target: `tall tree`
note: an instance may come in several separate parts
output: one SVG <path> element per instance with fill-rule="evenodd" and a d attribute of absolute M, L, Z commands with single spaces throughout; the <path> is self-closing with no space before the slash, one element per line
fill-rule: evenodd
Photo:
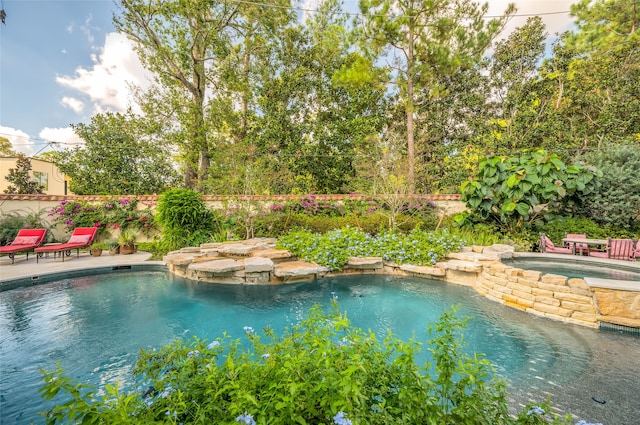
<path fill-rule="evenodd" d="M 130 115 L 106 113 L 93 116 L 89 124 L 77 124 L 72 126 L 77 135 L 83 139 L 85 143 L 73 149 L 58 153 L 55 159 L 56 165 L 71 179 L 70 190 L 79 195 L 94 194 L 150 194 L 162 192 L 176 183 L 176 174 L 161 138 L 148 136 L 148 132 L 152 134 L 156 131 L 146 127 L 149 123 Z"/>
<path fill-rule="evenodd" d="M 470 0 L 360 0 L 360 9 L 364 16 L 364 32 L 376 57 L 390 59 L 405 115 L 408 179 L 408 183 L 412 192 L 415 188 L 415 90 L 425 90 L 437 96 L 442 89 L 438 83 L 440 77 L 458 72 L 462 69 L 471 67 L 478 62 L 493 39 L 503 28 L 506 18 L 499 18 L 488 20 L 484 18 L 488 8 L 487 4 L 481 6 Z M 506 11 L 506 15 L 513 13 L 515 7 L 511 4 Z M 421 120 L 420 125 L 428 125 L 428 120 Z"/>
<path fill-rule="evenodd" d="M 16 164 L 16 168 L 10 168 L 8 174 L 5 178 L 8 182 L 13 183 L 3 192 L 10 194 L 43 194 L 43 186 L 38 182 L 34 181 L 30 173 L 32 167 L 30 159 L 23 154 L 18 154 Z"/>
<path fill-rule="evenodd" d="M 462 181 L 473 175 L 480 157 L 491 151 L 481 136 L 487 134 L 492 115 L 487 103 L 490 96 L 489 80 L 484 63 L 482 65 L 460 70 L 460 72 L 439 78 L 438 85 L 442 88 L 437 96 L 427 90 L 421 90 L 416 93 L 416 118 L 424 120 L 429 124 L 416 127 L 416 139 L 422 141 L 416 147 L 416 155 L 422 159 L 416 166 L 416 178 L 425 188 L 430 193 L 442 192 L 447 193 L 456 193 Z"/>
<path fill-rule="evenodd" d="M 496 43 L 496 47 L 491 57 L 490 73 L 491 97 L 495 115 L 492 118 L 493 145 L 489 149 L 506 154 L 520 148 L 529 148 L 539 146 L 535 131 L 540 125 L 541 116 L 546 106 L 546 102 L 542 101 L 537 94 L 534 87 L 538 79 L 538 66 L 544 55 L 546 35 L 545 26 L 540 16 L 528 18 L 525 25 L 514 30 L 507 38 Z"/>
<path fill-rule="evenodd" d="M 114 17 L 114 25 L 117 30 L 126 34 L 134 41 L 141 61 L 157 76 L 157 82 L 172 94 L 179 107 L 176 111 L 179 124 L 183 130 L 183 137 L 181 146 L 185 164 L 185 184 L 189 187 L 199 187 L 206 178 L 210 163 L 209 152 L 210 148 L 206 124 L 206 100 L 208 95 L 213 95 L 210 84 L 216 80 L 214 73 L 218 62 L 229 53 L 229 42 L 233 32 L 233 22 L 238 13 L 239 3 L 230 1 L 204 0 L 179 1 L 174 0 L 121 0 L 122 14 Z"/>
<path fill-rule="evenodd" d="M 553 100 L 554 109 L 548 121 L 556 124 L 550 133 L 561 135 L 566 148 L 594 149 L 610 141 L 630 140 L 637 143 L 637 135 L 640 130 L 640 51 L 637 47 L 640 43 L 640 5 L 624 0 L 593 1 L 580 1 L 572 7 L 572 14 L 576 19 L 576 29 L 572 32 L 565 33 L 554 49 L 554 55 L 546 61 L 541 70 L 541 77 L 549 97 Z"/>
<path fill-rule="evenodd" d="M 0 137 L 0 156 L 5 157 L 12 157 L 17 155 L 18 154 L 14 151 L 11 143 L 10 140 L 5 137 Z"/>
<path fill-rule="evenodd" d="M 271 175 L 271 170 L 262 170 L 263 158 L 258 155 L 256 135 L 260 130 L 262 114 L 259 101 L 263 87 L 276 76 L 279 68 L 276 53 L 280 46 L 284 31 L 295 24 L 297 17 L 291 9 L 289 0 L 273 0 L 268 3 L 254 2 L 243 3 L 234 25 L 235 35 L 232 39 L 229 53 L 220 64 L 218 72 L 219 81 L 216 85 L 217 98 L 210 103 L 208 118 L 210 126 L 210 137 L 214 140 L 215 148 L 211 153 L 211 168 L 205 190 L 220 193 L 247 193 L 249 180 L 253 182 L 251 192 L 269 192 L 269 179 L 264 177 Z M 260 175 L 261 179 L 255 179 L 254 175 Z"/>
<path fill-rule="evenodd" d="M 385 118 L 385 88 L 374 79 L 365 78 L 359 73 L 351 73 L 353 69 L 365 68 L 363 75 L 372 75 L 371 63 L 352 51 L 344 14 L 337 0 L 327 0 L 318 5 L 318 12 L 308 18 L 305 25 L 288 28 L 281 39 L 274 62 L 278 66 L 271 79 L 266 81 L 259 100 L 260 114 L 255 133 L 261 156 L 269 159 L 264 165 L 268 165 L 291 183 L 278 185 L 300 192 L 334 193 L 348 191 L 356 173 L 355 157 L 370 153 L 368 145 L 381 131 Z"/>

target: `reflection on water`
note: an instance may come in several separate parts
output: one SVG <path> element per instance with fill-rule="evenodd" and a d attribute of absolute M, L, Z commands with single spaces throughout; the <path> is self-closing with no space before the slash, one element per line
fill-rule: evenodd
<path fill-rule="evenodd" d="M 472 317 L 464 335 L 470 351 L 484 353 L 496 366 L 498 373 L 509 381 L 515 404 L 531 399 L 544 400 L 549 395 L 564 410 L 592 422 L 602 422 L 612 414 L 616 424 L 623 423 L 631 409 L 625 406 L 639 407 L 629 397 L 630 393 L 640 394 L 640 338 L 596 331 L 546 320 L 485 300 L 469 288 L 429 280 L 372 276 L 348 276 L 290 285 L 216 285 L 190 282 L 157 271 L 113 274 L 72 279 L 0 293 L 0 401 L 1 423 L 43 423 L 36 415 L 45 407 L 36 390 L 42 385 L 39 368 L 51 369 L 59 359 L 68 376 L 100 386 L 117 381 L 125 388 L 132 383 L 131 370 L 140 348 L 158 347 L 178 338 L 191 339 L 194 335 L 211 341 L 226 331 L 232 336 L 243 337 L 245 325 L 260 330 L 268 325 L 277 331 L 300 321 L 314 304 L 329 306 L 333 291 L 338 295 L 340 305 L 355 326 L 371 330 L 383 337 L 390 328 L 401 338 L 428 339 L 427 326 L 453 305 L 459 305 L 458 315 Z M 606 396 L 610 401 L 594 410 L 589 400 L 595 395 Z M 426 351 L 420 362 L 430 360 Z"/>

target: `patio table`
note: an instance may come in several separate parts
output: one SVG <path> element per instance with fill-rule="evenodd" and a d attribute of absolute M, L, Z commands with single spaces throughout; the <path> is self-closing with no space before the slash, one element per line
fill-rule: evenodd
<path fill-rule="evenodd" d="M 569 237 L 562 239 L 563 244 L 566 245 L 570 243 L 574 243 L 574 254 L 575 252 L 575 246 L 579 246 L 580 255 L 583 255 L 583 244 L 591 246 L 596 246 L 607 245 L 609 241 L 608 239 L 597 239 L 581 238 Z M 587 252 L 588 255 L 588 249 Z"/>

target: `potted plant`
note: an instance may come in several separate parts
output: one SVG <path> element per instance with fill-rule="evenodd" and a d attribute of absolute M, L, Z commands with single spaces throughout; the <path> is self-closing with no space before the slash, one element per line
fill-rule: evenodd
<path fill-rule="evenodd" d="M 108 248 L 107 244 L 103 242 L 95 242 L 89 247 L 90 255 L 95 257 L 103 255 L 102 254 L 103 250 Z"/>
<path fill-rule="evenodd" d="M 120 253 L 124 255 L 129 254 L 133 254 L 137 248 L 135 244 L 137 236 L 137 234 L 130 230 L 123 230 L 118 238 L 118 241 L 120 245 Z"/>
<path fill-rule="evenodd" d="M 108 247 L 109 251 L 109 255 L 115 255 L 120 253 L 120 244 L 118 240 L 116 239 L 110 239 L 106 241 L 105 242 Z"/>

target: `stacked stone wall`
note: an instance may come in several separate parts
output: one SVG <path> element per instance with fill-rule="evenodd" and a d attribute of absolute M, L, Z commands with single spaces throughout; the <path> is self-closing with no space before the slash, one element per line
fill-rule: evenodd
<path fill-rule="evenodd" d="M 509 267 L 500 262 L 496 262 L 485 266 L 477 278 L 474 287 L 478 293 L 492 300 L 529 313 L 550 318 L 556 320 L 592 327 L 598 327 L 597 312 L 590 286 L 582 279 L 574 278 L 570 279 L 564 276 L 549 274 Z"/>

